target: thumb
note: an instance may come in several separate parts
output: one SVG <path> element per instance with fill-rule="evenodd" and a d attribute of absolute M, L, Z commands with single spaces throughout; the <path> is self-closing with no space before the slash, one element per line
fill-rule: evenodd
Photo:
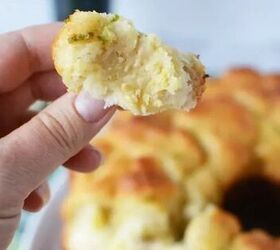
<path fill-rule="evenodd" d="M 106 123 L 114 113 L 114 108 L 104 109 L 104 102 L 91 99 L 87 94 L 82 94 L 78 96 L 68 93 L 63 96 L 54 102 L 27 123 L 0 140 L 0 213 L 7 203 L 7 208 L 12 204 L 23 201 L 29 194 L 33 190 L 40 185 L 45 178 L 58 166 L 80 151 Z M 8 192 L 9 197 L 5 197 Z"/>

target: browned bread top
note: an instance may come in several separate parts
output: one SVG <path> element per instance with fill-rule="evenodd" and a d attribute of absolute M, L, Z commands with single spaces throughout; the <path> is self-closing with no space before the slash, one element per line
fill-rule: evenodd
<path fill-rule="evenodd" d="M 235 200 L 226 196 L 237 184 L 251 178 L 262 178 L 277 186 L 280 182 L 280 75 L 275 74 L 263 75 L 256 71 L 242 68 L 229 71 L 222 77 L 209 79 L 205 95 L 196 109 L 190 112 L 175 111 L 144 117 L 135 117 L 123 111 L 118 114 L 105 134 L 92 142 L 105 154 L 105 161 L 98 171 L 89 175 L 71 174 L 70 193 L 64 205 L 63 213 L 65 220 L 65 249 L 145 250 L 185 250 L 280 250 L 279 239 L 267 231 L 248 226 L 228 208 L 226 200 Z M 273 190 L 274 194 L 267 193 L 264 202 L 272 195 L 278 196 Z M 280 223 L 277 214 L 271 223 Z"/>

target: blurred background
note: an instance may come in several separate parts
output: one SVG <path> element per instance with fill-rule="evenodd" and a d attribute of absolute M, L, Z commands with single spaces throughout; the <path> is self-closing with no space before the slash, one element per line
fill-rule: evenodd
<path fill-rule="evenodd" d="M 131 19 L 140 31 L 158 34 L 163 40 L 182 51 L 192 51 L 200 55 L 210 74 L 219 74 L 229 67 L 239 65 L 251 66 L 264 71 L 280 71 L 280 32 L 277 27 L 280 22 L 280 0 L 237 0 L 233 1 L 213 0 L 131 0 L 59 0 L 55 1 L 45 0 L 30 0 L 26 1 L 16 0 L 1 0 L 0 17 L 0 33 L 6 32 L 31 25 L 50 22 L 57 20 L 62 20 L 76 9 L 114 12 Z M 10 249 L 24 250 L 29 249 L 30 243 L 40 219 L 41 214 L 33 215 L 24 213 L 21 226 Z M 51 178 L 53 194 L 57 190 L 66 177 L 64 171 L 60 169 Z"/>
<path fill-rule="evenodd" d="M 277 25 L 280 21 L 280 16 L 279 12 L 280 4 L 279 0 L 237 0 L 233 1 L 211 0 L 141 0 L 60 0 L 55 1 L 45 0 L 31 0 L 27 1 L 13 0 L 1 0 L 1 6 L 0 13 L 1 17 L 0 32 L 4 32 L 30 25 L 49 22 L 55 20 L 62 20 L 75 9 L 88 10 L 109 11 L 118 13 L 131 19 L 140 30 L 157 34 L 168 43 L 184 51 L 193 51 L 200 54 L 210 73 L 217 73 L 233 65 L 251 65 L 264 71 L 275 71 L 280 69 L 280 33 L 277 29 Z"/>

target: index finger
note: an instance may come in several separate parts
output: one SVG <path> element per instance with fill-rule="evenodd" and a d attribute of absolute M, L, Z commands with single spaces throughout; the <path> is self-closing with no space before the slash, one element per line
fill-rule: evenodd
<path fill-rule="evenodd" d="M 31 76 L 34 72 L 48 71 L 54 68 L 51 56 L 51 45 L 55 36 L 61 27 L 61 23 L 52 23 L 54 24 L 40 25 L 31 27 L 21 30 L 0 35 L 0 93 L 2 93 L 13 90 Z"/>

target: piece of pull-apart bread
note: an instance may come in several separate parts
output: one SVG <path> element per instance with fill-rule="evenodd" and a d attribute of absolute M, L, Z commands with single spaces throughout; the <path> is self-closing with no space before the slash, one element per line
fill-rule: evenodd
<path fill-rule="evenodd" d="M 65 22 L 53 45 L 53 57 L 56 69 L 61 76 L 69 91 L 75 92 L 88 91 L 94 98 L 105 100 L 106 106 L 116 105 L 137 115 L 148 115 L 171 109 L 183 109 L 188 110 L 195 107 L 204 89 L 205 77 L 205 70 L 197 55 L 191 53 L 183 54 L 161 42 L 156 35 L 139 33 L 130 21 L 117 15 L 93 12 L 76 11 Z"/>

